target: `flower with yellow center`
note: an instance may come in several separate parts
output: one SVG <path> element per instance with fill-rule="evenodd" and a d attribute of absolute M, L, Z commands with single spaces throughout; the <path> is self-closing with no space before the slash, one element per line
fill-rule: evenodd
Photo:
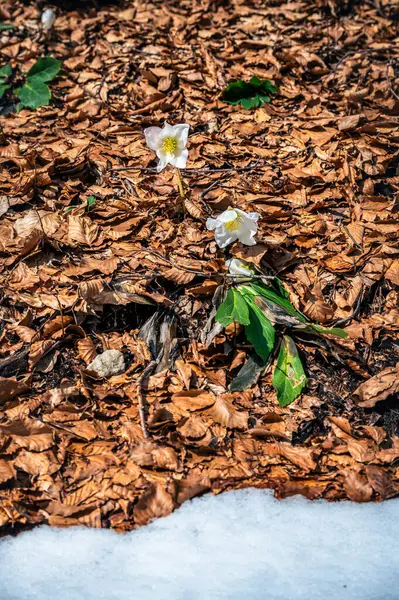
<path fill-rule="evenodd" d="M 243 245 L 256 245 L 254 237 L 257 231 L 257 221 L 260 216 L 256 213 L 247 213 L 237 208 L 229 208 L 216 218 L 208 218 L 206 222 L 207 230 L 215 230 L 215 241 L 220 248 L 224 248 L 238 239 Z"/>
<path fill-rule="evenodd" d="M 165 122 L 163 129 L 156 127 L 149 127 L 144 130 L 147 144 L 149 148 L 155 151 L 159 160 L 157 167 L 158 172 L 162 171 L 168 163 L 179 169 L 185 168 L 189 151 L 186 149 L 189 127 L 187 124 L 180 124 L 173 126 Z"/>

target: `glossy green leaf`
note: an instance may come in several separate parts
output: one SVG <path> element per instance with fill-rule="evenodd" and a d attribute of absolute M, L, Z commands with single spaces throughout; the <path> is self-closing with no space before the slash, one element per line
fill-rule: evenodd
<path fill-rule="evenodd" d="M 5 80 L 6 79 L 12 75 L 12 70 L 10 65 L 8 64 L 7 64 L 0 68 L 0 78 L 1 80 Z"/>
<path fill-rule="evenodd" d="M 18 94 L 20 101 L 20 107 L 22 108 L 26 107 L 34 109 L 44 105 L 48 105 L 51 97 L 50 91 L 47 85 L 33 76 L 19 91 Z"/>
<path fill-rule="evenodd" d="M 7 23 L 0 22 L 0 31 L 4 31 L 9 30 L 14 28 L 14 25 L 10 24 L 5 24 Z"/>
<path fill-rule="evenodd" d="M 270 94 L 273 94 L 277 92 L 277 88 L 268 80 L 260 80 L 257 76 L 253 76 L 248 83 L 241 80 L 231 82 L 224 90 L 222 96 L 223 101 L 232 105 L 240 104 L 246 109 L 248 109 L 260 107 L 271 101 Z"/>
<path fill-rule="evenodd" d="M 344 330 L 341 328 L 336 327 L 330 328 L 326 328 L 319 325 L 313 324 L 312 327 L 314 330 L 321 334 L 326 334 L 333 335 L 339 337 L 343 339 L 347 339 L 348 337 L 348 333 Z"/>
<path fill-rule="evenodd" d="M 244 299 L 238 290 L 234 288 L 230 288 L 225 300 L 219 307 L 216 313 L 215 320 L 225 327 L 235 321 L 246 326 L 250 324 L 248 306 Z"/>
<path fill-rule="evenodd" d="M 0 100 L 3 97 L 5 93 L 11 86 L 10 84 L 5 84 L 0 82 Z"/>
<path fill-rule="evenodd" d="M 277 393 L 278 402 L 281 407 L 285 407 L 294 401 L 300 394 L 306 384 L 307 380 L 297 349 L 292 339 L 288 336 L 284 336 L 282 342 L 273 376 L 272 383 Z"/>
<path fill-rule="evenodd" d="M 95 204 L 97 200 L 95 196 L 90 195 L 87 199 L 87 210 L 90 211 L 90 210 Z"/>
<path fill-rule="evenodd" d="M 273 326 L 269 320 L 257 306 L 253 303 L 248 303 L 250 323 L 245 328 L 246 337 L 253 346 L 257 354 L 266 362 L 273 349 L 275 340 L 275 331 Z"/>
<path fill-rule="evenodd" d="M 33 66 L 27 74 L 28 81 L 34 77 L 36 81 L 47 82 L 52 80 L 56 77 L 60 70 L 62 65 L 62 62 L 52 57 L 49 56 L 39 59 Z"/>

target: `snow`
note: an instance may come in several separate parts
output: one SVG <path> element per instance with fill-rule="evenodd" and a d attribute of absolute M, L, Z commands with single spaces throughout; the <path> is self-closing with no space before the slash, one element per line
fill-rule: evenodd
<path fill-rule="evenodd" d="M 173 514 L 136 531 L 123 535 L 111 531 L 80 528 L 56 529 L 44 526 L 22 534 L 0 540 L 0 600 L 308 600 L 399 600 L 399 499 L 373 504 L 311 502 L 299 496 L 282 501 L 274 499 L 270 491 L 252 489 L 199 498 L 185 504 Z"/>
<path fill-rule="evenodd" d="M 87 366 L 88 370 L 93 371 L 99 376 L 102 377 L 107 378 L 120 373 L 124 371 L 126 367 L 125 366 L 124 356 L 121 351 L 115 349 L 111 350 L 107 350 L 96 356 L 94 360 Z"/>

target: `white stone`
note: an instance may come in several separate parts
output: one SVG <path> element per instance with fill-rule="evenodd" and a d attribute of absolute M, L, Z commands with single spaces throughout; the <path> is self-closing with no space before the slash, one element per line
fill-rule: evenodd
<path fill-rule="evenodd" d="M 93 371 L 99 376 L 102 377 L 107 378 L 120 373 L 124 371 L 126 367 L 123 353 L 118 350 L 107 350 L 96 357 L 88 366 L 88 370 Z"/>

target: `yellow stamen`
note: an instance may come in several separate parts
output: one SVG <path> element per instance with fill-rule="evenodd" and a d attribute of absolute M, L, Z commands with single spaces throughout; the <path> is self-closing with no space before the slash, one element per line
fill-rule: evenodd
<path fill-rule="evenodd" d="M 225 228 L 229 231 L 235 231 L 240 228 L 243 223 L 243 219 L 242 216 L 236 213 L 236 218 L 229 221 L 225 223 Z"/>
<path fill-rule="evenodd" d="M 176 151 L 177 145 L 177 141 L 174 137 L 168 136 L 169 137 L 165 137 L 162 143 L 162 149 L 165 154 L 172 154 Z"/>

